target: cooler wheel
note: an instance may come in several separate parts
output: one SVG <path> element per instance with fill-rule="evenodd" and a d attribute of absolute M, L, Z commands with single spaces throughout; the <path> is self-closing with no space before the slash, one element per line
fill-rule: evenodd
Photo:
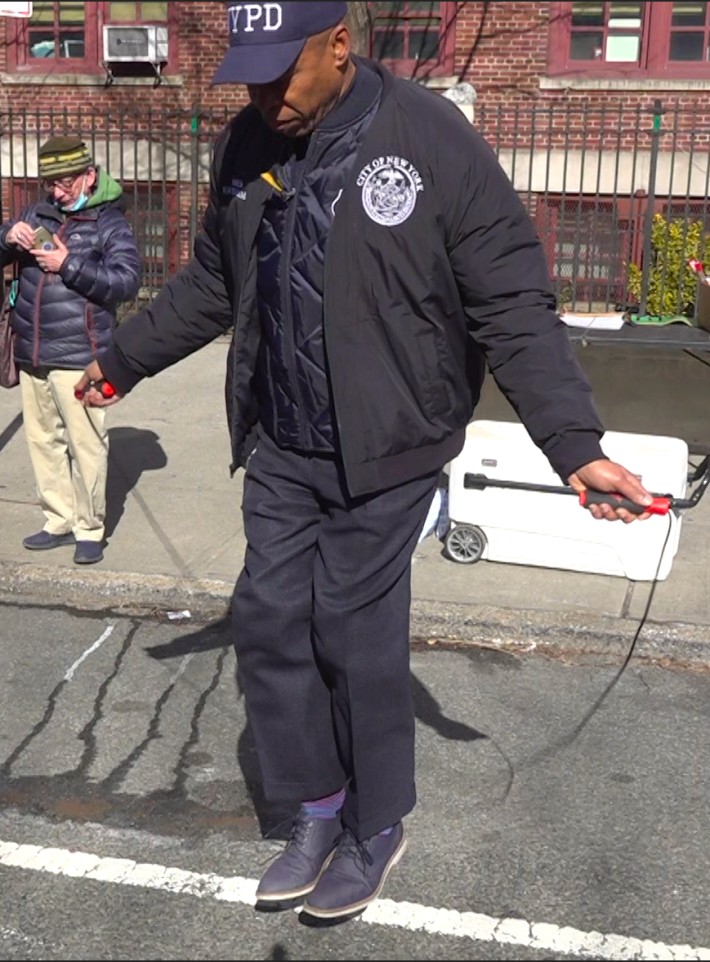
<path fill-rule="evenodd" d="M 474 564 L 480 561 L 483 556 L 487 543 L 486 536 L 480 528 L 468 525 L 459 525 L 452 528 L 446 540 L 446 553 L 452 561 L 462 564 Z"/>

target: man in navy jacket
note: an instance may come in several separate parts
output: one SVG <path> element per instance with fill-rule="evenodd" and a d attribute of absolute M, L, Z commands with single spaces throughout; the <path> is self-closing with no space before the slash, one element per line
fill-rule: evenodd
<path fill-rule="evenodd" d="M 121 394 L 234 327 L 228 382 L 234 469 L 247 463 L 243 510 L 249 551 L 234 597 L 234 638 L 268 798 L 300 801 L 291 843 L 261 881 L 258 899 L 277 904 L 304 898 L 307 913 L 327 919 L 353 915 L 375 899 L 406 848 L 402 821 L 415 805 L 413 715 L 408 668 L 411 559 L 443 466 L 459 454 L 481 389 L 485 362 L 556 470 L 574 485 L 622 493 L 644 505 L 648 496 L 634 476 L 605 459 L 600 443 L 604 431 L 556 310 L 540 242 L 511 185 L 488 148 L 453 105 L 367 61 L 352 59 L 345 2 L 228 4 L 231 45 L 215 81 L 248 83 L 252 103 L 226 130 L 216 150 L 210 204 L 192 262 L 146 311 L 121 329 L 112 348 L 88 369 L 82 388 L 107 377 Z M 598 518 L 632 520 L 607 506 L 594 510 Z M 86 403 L 106 403 L 94 389 Z"/>

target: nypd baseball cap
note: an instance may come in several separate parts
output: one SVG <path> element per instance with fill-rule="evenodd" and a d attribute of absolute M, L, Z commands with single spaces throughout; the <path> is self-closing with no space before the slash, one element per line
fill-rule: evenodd
<path fill-rule="evenodd" d="M 294 64 L 303 50 L 308 39 L 342 22 L 347 14 L 347 2 L 304 2 L 227 3 L 227 10 L 230 48 L 212 81 L 213 84 L 238 83 L 253 85 L 272 83 L 284 75 Z"/>

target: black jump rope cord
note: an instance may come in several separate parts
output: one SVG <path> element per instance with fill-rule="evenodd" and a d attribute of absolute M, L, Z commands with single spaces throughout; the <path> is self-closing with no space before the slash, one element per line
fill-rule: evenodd
<path fill-rule="evenodd" d="M 647 623 L 659 581 L 661 570 L 673 527 L 673 514 L 668 513 L 668 528 L 655 575 L 644 612 L 625 660 L 620 669 L 602 694 L 571 733 L 534 755 L 521 768 L 530 767 L 573 745 L 598 712 L 617 686 L 626 672 L 634 656 L 642 633 Z M 515 773 L 511 771 L 511 779 L 505 794 L 506 799 L 510 793 Z M 90 419 L 92 427 L 102 441 L 104 446 L 108 447 L 108 443 L 102 439 L 96 427 Z M 508 767 L 512 764 L 504 754 Z"/>
<path fill-rule="evenodd" d="M 605 690 L 577 725 L 572 732 L 545 748 L 530 758 L 522 767 L 527 768 L 546 760 L 561 751 L 573 745 L 596 715 L 622 679 L 632 661 L 640 640 L 641 635 L 647 623 L 659 582 L 661 570 L 663 564 L 673 528 L 673 513 L 668 513 L 668 528 L 655 575 L 644 612 L 635 634 L 629 651 L 621 667 Z"/>

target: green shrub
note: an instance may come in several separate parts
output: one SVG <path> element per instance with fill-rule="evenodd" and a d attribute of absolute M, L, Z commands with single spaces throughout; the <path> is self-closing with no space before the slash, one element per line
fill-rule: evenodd
<path fill-rule="evenodd" d="M 710 257 L 710 237 L 703 237 L 703 222 L 675 219 L 669 220 L 659 214 L 654 217 L 652 232 L 652 261 L 649 284 L 648 314 L 652 316 L 694 316 L 698 283 L 697 276 L 688 266 L 688 260 L 697 259 L 706 264 Z M 629 268 L 629 292 L 640 299 L 643 277 L 641 268 L 632 263 Z"/>

